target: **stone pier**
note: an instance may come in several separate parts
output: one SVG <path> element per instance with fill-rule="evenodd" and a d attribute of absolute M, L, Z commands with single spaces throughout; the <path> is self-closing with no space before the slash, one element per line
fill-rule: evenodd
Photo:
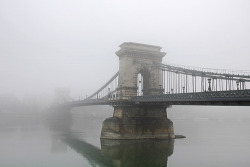
<path fill-rule="evenodd" d="M 118 107 L 114 107 L 114 112 L 113 117 L 107 119 L 103 122 L 101 136 L 102 139 L 170 139 L 175 138 L 173 126 L 173 122 L 169 119 L 167 117 L 166 111 L 166 107 L 156 106 L 120 106 L 122 107 L 116 106 Z"/>

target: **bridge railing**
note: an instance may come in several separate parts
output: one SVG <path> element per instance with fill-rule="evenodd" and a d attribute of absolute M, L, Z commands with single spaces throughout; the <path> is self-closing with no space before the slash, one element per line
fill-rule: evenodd
<path fill-rule="evenodd" d="M 240 99 L 250 101 L 250 89 L 246 90 L 242 90 L 228 91 L 208 92 L 189 93 L 169 94 L 149 95 L 144 96 L 140 96 L 132 97 L 131 100 L 137 103 L 140 102 L 162 102 L 181 101 L 223 101 L 229 99 L 233 101 L 236 101 Z"/>

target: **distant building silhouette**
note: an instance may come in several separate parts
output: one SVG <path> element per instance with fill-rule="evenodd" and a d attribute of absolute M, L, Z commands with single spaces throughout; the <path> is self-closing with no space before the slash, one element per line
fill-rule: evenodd
<path fill-rule="evenodd" d="M 58 104 L 58 103 L 62 103 L 69 102 L 71 100 L 70 95 L 70 89 L 68 88 L 55 88 L 54 93 L 55 93 L 54 96 L 55 94 L 54 98 L 54 102 Z"/>

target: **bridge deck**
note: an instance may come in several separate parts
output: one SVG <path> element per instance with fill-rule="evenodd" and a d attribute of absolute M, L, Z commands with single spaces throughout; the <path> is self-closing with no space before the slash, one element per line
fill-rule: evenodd
<path fill-rule="evenodd" d="M 97 105 L 122 105 L 126 104 L 133 105 L 212 105 L 235 106 L 250 106 L 250 89 L 245 90 L 224 91 L 210 92 L 204 92 L 190 93 L 168 94 L 151 95 L 139 96 L 132 97 L 130 100 L 126 100 L 118 98 L 113 98 L 91 99 L 87 99 L 79 101 L 74 101 L 62 104 L 59 106 L 72 107 L 84 106 Z"/>
<path fill-rule="evenodd" d="M 137 104 L 157 104 L 178 105 L 238 105 L 242 106 L 246 105 L 249 106 L 250 104 L 250 90 L 237 90 L 235 91 L 228 91 L 208 92 L 189 93 L 169 94 L 153 95 L 132 97 L 134 98 L 130 99 L 135 102 Z"/>

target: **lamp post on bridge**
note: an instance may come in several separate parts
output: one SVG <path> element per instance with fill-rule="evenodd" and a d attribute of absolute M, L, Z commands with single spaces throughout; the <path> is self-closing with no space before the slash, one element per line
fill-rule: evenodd
<path fill-rule="evenodd" d="M 123 97 L 122 90 L 122 85 L 120 85 L 120 99 L 124 98 Z"/>
<path fill-rule="evenodd" d="M 237 86 L 237 90 L 239 90 L 239 81 L 237 79 L 236 84 Z"/>
<path fill-rule="evenodd" d="M 162 91 L 163 87 L 162 89 L 162 85 L 159 85 L 159 92 L 160 94 L 164 94 L 164 91 Z"/>
<path fill-rule="evenodd" d="M 141 96 L 142 94 L 142 83 L 140 79 L 138 82 L 139 83 L 138 86 L 138 94 L 136 95 Z"/>
<path fill-rule="evenodd" d="M 108 98 L 111 98 L 111 92 L 109 87 L 108 90 Z"/>
<path fill-rule="evenodd" d="M 208 91 L 211 91 L 211 78 L 209 78 L 208 80 L 209 88 L 208 86 Z"/>

